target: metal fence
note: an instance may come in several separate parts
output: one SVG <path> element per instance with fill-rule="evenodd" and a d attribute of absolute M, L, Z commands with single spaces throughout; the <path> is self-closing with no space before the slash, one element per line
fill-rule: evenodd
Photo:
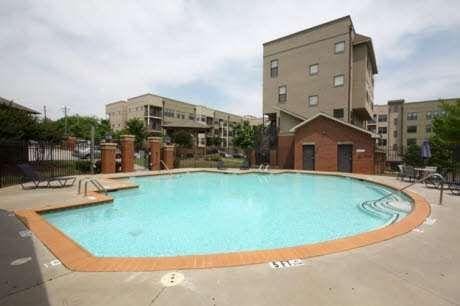
<path fill-rule="evenodd" d="M 91 154 L 91 145 L 87 142 L 82 142 L 74 144 L 64 143 L 59 144 L 44 142 L 0 142 L 0 187 L 3 187 L 20 183 L 23 176 L 17 165 L 25 163 L 29 164 L 42 175 L 48 177 L 64 176 L 91 173 L 91 171 L 98 172 L 100 163 L 96 162 L 100 157 L 100 151 L 97 145 L 94 148 L 94 155 L 95 159 L 94 163 L 90 160 Z"/>
<path fill-rule="evenodd" d="M 240 155 L 236 156 L 228 153 L 215 153 L 217 154 L 199 155 L 194 155 L 193 157 L 181 155 L 176 155 L 175 162 L 175 167 L 180 168 L 217 168 L 218 162 L 221 161 L 224 168 L 240 168 L 245 160 L 246 159 Z"/>

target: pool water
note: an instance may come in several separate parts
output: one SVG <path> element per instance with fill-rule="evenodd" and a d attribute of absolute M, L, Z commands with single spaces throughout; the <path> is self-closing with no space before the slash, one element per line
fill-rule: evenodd
<path fill-rule="evenodd" d="M 270 249 L 314 243 L 353 235 L 386 226 L 391 218 L 385 215 L 370 215 L 358 207 L 364 200 L 374 200 L 392 191 L 376 184 L 343 177 L 289 173 L 283 174 L 229 174 L 196 172 L 167 176 L 155 176 L 131 178 L 140 188 L 109 193 L 115 200 L 111 203 L 45 213 L 43 217 L 95 256 L 125 257 L 176 256 Z M 409 203 L 409 199 L 402 195 L 398 195 L 400 201 Z"/>

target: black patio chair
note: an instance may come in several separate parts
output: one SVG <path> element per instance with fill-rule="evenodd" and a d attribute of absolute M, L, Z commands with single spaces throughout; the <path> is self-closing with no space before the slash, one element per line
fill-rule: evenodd
<path fill-rule="evenodd" d="M 23 174 L 21 181 L 21 185 L 23 189 L 27 188 L 23 184 L 31 180 L 33 184 L 32 188 L 46 187 L 68 187 L 72 186 L 75 182 L 76 178 L 75 176 L 57 177 L 49 176 L 45 176 L 38 171 L 37 171 L 29 164 L 19 164 L 18 167 Z M 53 182 L 56 182 L 60 185 L 56 186 L 52 185 Z"/>
<path fill-rule="evenodd" d="M 448 187 L 451 192 L 455 195 L 460 195 L 460 182 L 457 182 L 453 181 L 451 182 L 447 182 Z"/>

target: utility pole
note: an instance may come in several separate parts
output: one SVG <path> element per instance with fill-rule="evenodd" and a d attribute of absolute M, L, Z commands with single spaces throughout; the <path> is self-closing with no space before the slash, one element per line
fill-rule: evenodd
<path fill-rule="evenodd" d="M 68 133 L 67 124 L 67 115 L 69 108 L 70 107 L 64 106 L 63 108 L 65 119 L 65 133 L 66 137 Z"/>
<path fill-rule="evenodd" d="M 46 106 L 45 104 L 43 107 L 44 117 L 44 121 L 48 120 L 47 119 Z"/>

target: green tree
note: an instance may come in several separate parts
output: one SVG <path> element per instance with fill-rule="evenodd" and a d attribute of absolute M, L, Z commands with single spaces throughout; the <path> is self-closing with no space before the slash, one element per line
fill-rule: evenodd
<path fill-rule="evenodd" d="M 430 166 L 435 166 L 438 168 L 438 172 L 444 172 L 441 170 L 449 169 L 452 165 L 453 145 L 443 140 L 435 134 L 430 139 L 431 157 L 428 162 Z"/>
<path fill-rule="evenodd" d="M 208 137 L 206 140 L 207 147 L 208 146 L 220 146 L 222 142 L 222 139 L 220 137 L 212 136 L 213 137 Z"/>
<path fill-rule="evenodd" d="M 38 120 L 34 116 L 29 113 L 25 111 L 14 108 L 4 104 L 0 104 L 0 139 L 5 140 L 13 140 L 17 141 L 22 140 L 27 140 L 34 139 L 38 136 L 38 132 L 37 128 L 38 124 Z"/>
<path fill-rule="evenodd" d="M 254 149 L 256 144 L 255 131 L 254 127 L 250 126 L 248 122 L 244 122 L 244 123 L 236 125 L 234 129 L 234 136 L 233 143 L 238 147 L 246 151 L 253 149 Z"/>
<path fill-rule="evenodd" d="M 411 144 L 407 147 L 407 151 L 403 156 L 403 160 L 404 164 L 410 165 L 413 166 L 421 166 L 423 165 L 423 161 L 421 157 L 421 151 L 420 146 L 419 146 L 415 144 Z"/>
<path fill-rule="evenodd" d="M 244 122 L 241 124 L 236 125 L 234 129 L 234 133 L 233 144 L 243 150 L 246 154 L 249 163 L 250 161 L 249 157 L 252 150 L 256 148 L 257 145 L 260 141 L 258 133 L 258 129 L 252 126 L 248 122 Z"/>
<path fill-rule="evenodd" d="M 435 117 L 433 121 L 433 131 L 436 136 L 442 141 L 454 144 L 460 144 L 460 100 L 457 100 L 454 104 L 450 103 L 442 102 L 441 108 L 443 111 L 443 115 Z"/>
<path fill-rule="evenodd" d="M 1 104 L 0 107 L 0 140 L 17 141 L 26 141 L 30 140 L 58 142 L 63 139 L 63 133 L 59 128 L 58 124 L 54 121 L 46 120 L 41 121 L 35 116 L 25 111 L 14 108 L 7 105 Z"/>
<path fill-rule="evenodd" d="M 98 140 L 104 139 L 107 134 L 112 132 L 108 120 L 100 119 L 96 117 L 90 116 L 84 116 L 74 115 L 72 116 L 68 116 L 66 120 L 65 118 L 61 118 L 57 121 L 59 128 L 63 131 L 65 131 L 65 125 L 67 120 L 67 134 L 79 138 L 89 140 L 91 137 L 91 127 L 95 126 L 95 139 Z"/>
<path fill-rule="evenodd" d="M 171 138 L 172 142 L 176 144 L 180 147 L 188 148 L 192 148 L 193 146 L 193 139 L 192 135 L 188 132 L 184 130 L 178 130 L 174 132 L 173 132 L 171 136 Z"/>
<path fill-rule="evenodd" d="M 142 146 L 144 142 L 148 135 L 148 131 L 144 124 L 144 123 L 141 119 L 137 118 L 132 118 L 127 121 L 127 127 L 123 132 L 127 134 L 134 135 L 135 137 L 135 142 L 138 147 Z"/>

